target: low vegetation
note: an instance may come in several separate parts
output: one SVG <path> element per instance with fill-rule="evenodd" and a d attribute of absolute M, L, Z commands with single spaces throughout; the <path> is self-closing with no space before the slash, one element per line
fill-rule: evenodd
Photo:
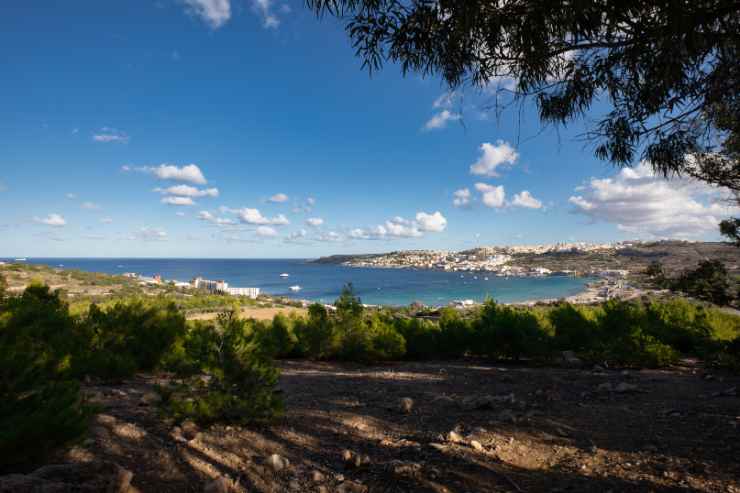
<path fill-rule="evenodd" d="M 301 358 L 369 363 L 388 360 L 480 357 L 546 364 L 561 359 L 563 351 L 571 351 L 585 362 L 612 365 L 658 367 L 673 364 L 682 356 L 696 355 L 710 364 L 740 369 L 740 317 L 685 299 L 645 302 L 610 301 L 597 306 L 576 306 L 565 303 L 527 308 L 502 305 L 490 300 L 474 310 L 463 311 L 447 308 L 418 317 L 404 310 L 366 309 L 348 285 L 333 308 L 318 304 L 310 305 L 307 316 L 277 314 L 272 321 L 241 319 L 237 308 L 223 311 L 214 321 L 186 321 L 181 308 L 162 297 L 119 301 L 101 306 L 93 304 L 83 313 L 72 313 L 61 293 L 42 285 L 31 285 L 20 294 L 8 295 L 0 284 L 0 399 L 0 467 L 37 460 L 54 447 L 75 440 L 83 433 L 92 409 L 80 396 L 80 382 L 86 379 L 117 381 L 141 371 L 165 371 L 172 374 L 171 385 L 161 388 L 163 413 L 178 422 L 189 418 L 204 425 L 216 422 L 264 423 L 279 415 L 284 404 L 275 389 L 278 378 L 274 358 Z"/>

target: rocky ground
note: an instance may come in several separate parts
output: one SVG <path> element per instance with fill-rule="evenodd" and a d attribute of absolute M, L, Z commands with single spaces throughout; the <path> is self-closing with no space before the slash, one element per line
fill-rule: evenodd
<path fill-rule="evenodd" d="M 158 417 L 154 385 L 164 377 L 142 376 L 117 386 L 88 385 L 85 390 L 101 407 L 87 440 L 57 456 L 56 462 L 73 463 L 72 468 L 107 467 L 110 479 L 103 490 L 99 480 L 73 491 L 209 492 L 386 492 L 683 491 L 740 492 L 740 398 L 736 392 L 740 377 L 709 373 L 691 361 L 671 371 L 507 367 L 465 362 L 402 363 L 373 367 L 291 361 L 283 362 L 280 386 L 286 399 L 286 414 L 272 426 L 261 428 L 218 426 L 205 430 L 187 422 L 177 428 Z M 16 484 L 40 484 L 37 476 L 15 477 Z M 0 491 L 69 491 L 62 489 L 4 489 L 0 480 Z M 36 475 L 51 478 L 48 468 Z"/>

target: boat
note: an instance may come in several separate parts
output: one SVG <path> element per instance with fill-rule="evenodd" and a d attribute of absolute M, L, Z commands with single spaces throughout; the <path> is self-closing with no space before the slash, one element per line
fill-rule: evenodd
<path fill-rule="evenodd" d="M 18 262 L 25 262 L 27 260 L 24 256 L 23 258 L 16 258 L 15 261 Z"/>
<path fill-rule="evenodd" d="M 281 273 L 280 276 L 281 278 L 285 278 L 289 277 L 289 274 L 287 273 Z"/>
<path fill-rule="evenodd" d="M 490 279 L 488 277 L 484 277 L 484 280 L 487 281 Z"/>
<path fill-rule="evenodd" d="M 298 285 L 293 285 L 295 286 L 290 286 L 289 289 L 294 292 L 300 291 L 302 288 L 302 287 Z"/>

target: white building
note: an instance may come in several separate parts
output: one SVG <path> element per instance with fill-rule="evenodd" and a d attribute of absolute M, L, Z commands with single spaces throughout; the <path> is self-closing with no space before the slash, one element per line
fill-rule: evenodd
<path fill-rule="evenodd" d="M 226 288 L 225 292 L 231 295 L 236 296 L 244 296 L 255 299 L 259 296 L 260 292 L 260 288 L 240 287 L 232 287 L 230 288 Z"/>

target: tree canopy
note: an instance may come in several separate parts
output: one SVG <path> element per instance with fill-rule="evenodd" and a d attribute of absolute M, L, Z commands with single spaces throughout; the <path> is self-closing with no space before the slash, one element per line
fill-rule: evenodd
<path fill-rule="evenodd" d="M 468 84 L 482 88 L 491 87 L 504 80 L 513 81 L 515 99 L 534 98 L 542 123 L 563 125 L 585 115 L 596 102 L 609 102 L 610 110 L 591 127 L 587 137 L 596 144 L 595 155 L 619 166 L 631 165 L 639 158 L 650 162 L 656 172 L 666 175 L 686 175 L 731 190 L 737 203 L 740 189 L 740 2 L 734 0 L 567 0 L 306 0 L 309 7 L 318 15 L 328 14 L 341 18 L 364 67 L 374 72 L 386 62 L 398 63 L 404 73 L 414 71 L 426 75 L 439 75 L 452 89 Z"/>

